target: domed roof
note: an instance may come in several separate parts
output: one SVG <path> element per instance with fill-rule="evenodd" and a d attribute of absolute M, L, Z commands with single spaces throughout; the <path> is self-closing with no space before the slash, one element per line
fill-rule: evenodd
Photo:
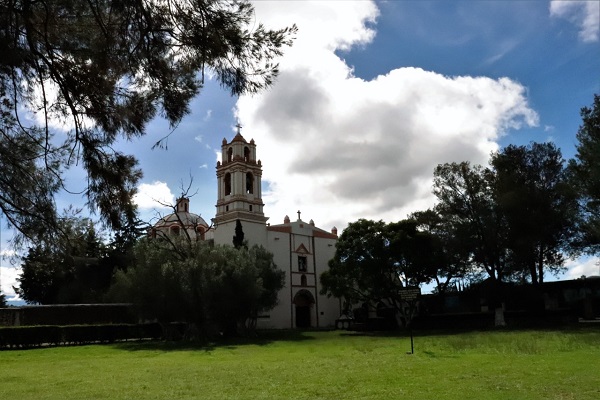
<path fill-rule="evenodd" d="M 177 199 L 176 212 L 168 215 L 158 220 L 154 227 L 157 228 L 164 226 L 170 226 L 174 224 L 181 224 L 186 227 L 196 227 L 201 226 L 208 228 L 209 226 L 205 220 L 200 215 L 189 212 L 189 198 L 182 198 Z"/>
<path fill-rule="evenodd" d="M 208 227 L 207 222 L 200 216 L 196 214 L 188 212 L 182 211 L 170 214 L 160 219 L 154 226 L 157 227 L 168 225 L 172 225 L 174 223 L 180 223 L 186 226 L 201 226 Z"/>

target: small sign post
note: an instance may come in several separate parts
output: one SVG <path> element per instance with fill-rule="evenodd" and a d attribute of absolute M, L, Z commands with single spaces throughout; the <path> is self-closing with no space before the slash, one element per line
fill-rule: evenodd
<path fill-rule="evenodd" d="M 407 323 L 409 330 L 411 342 L 411 354 L 414 354 L 414 344 L 412 328 L 412 322 L 413 314 L 418 298 L 421 294 L 421 291 L 419 287 L 405 287 L 400 289 L 400 299 L 408 303 L 409 305 L 409 314 L 407 317 Z"/>

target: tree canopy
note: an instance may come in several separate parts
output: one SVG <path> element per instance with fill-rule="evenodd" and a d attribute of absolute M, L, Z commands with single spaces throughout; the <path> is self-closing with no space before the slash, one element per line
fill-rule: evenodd
<path fill-rule="evenodd" d="M 462 254 L 461 259 L 469 259 L 473 266 L 484 270 L 493 281 L 528 280 L 534 284 L 542 283 L 546 272 L 557 273 L 563 270 L 564 254 L 570 251 L 570 241 L 574 234 L 577 211 L 576 204 L 577 196 L 570 185 L 566 168 L 560 151 L 553 143 L 533 143 L 528 146 L 517 146 L 511 145 L 492 155 L 489 168 L 464 162 L 439 165 L 434 172 L 434 193 L 439 201 L 435 208 L 442 221 L 443 236 L 457 238 L 461 245 L 452 251 L 456 254 Z"/>
<path fill-rule="evenodd" d="M 517 146 L 511 145 L 492 155 L 490 163 L 493 167 L 496 176 L 495 187 L 495 198 L 506 225 L 506 245 L 510 253 L 511 271 L 516 277 L 528 275 L 529 281 L 535 284 L 544 282 L 544 271 L 557 273 L 563 270 L 564 254 L 570 251 L 570 243 L 573 236 L 577 217 L 576 196 L 569 183 L 565 162 L 559 149 L 553 143 L 533 143 L 528 146 Z"/>
<path fill-rule="evenodd" d="M 119 138 L 133 139 L 144 134 L 147 123 L 156 116 L 163 116 L 173 128 L 189 111 L 188 104 L 202 89 L 206 72 L 212 76 L 233 94 L 252 93 L 270 85 L 278 72 L 276 59 L 291 42 L 295 26 L 273 31 L 254 21 L 253 7 L 248 1 L 178 0 L 153 1 L 109 0 L 76 1 L 72 0 L 3 0 L 0 4 L 0 162 L 3 173 L 0 179 L 0 208 L 10 223 L 24 238 L 33 241 L 57 229 L 54 195 L 65 186 L 63 171 L 77 163 L 85 168 L 88 183 L 84 193 L 91 210 L 99 210 L 101 220 L 113 229 L 120 230 L 134 225 L 136 215 L 132 200 L 136 185 L 141 176 L 136 159 L 113 148 Z M 55 133 L 67 129 L 66 136 Z"/>
<path fill-rule="evenodd" d="M 436 265 L 434 243 L 430 234 L 417 230 L 417 223 L 411 220 L 406 220 L 387 224 L 382 221 L 361 219 L 349 224 L 340 236 L 337 243 L 334 257 L 329 263 L 329 269 L 321 274 L 322 293 L 342 298 L 351 304 L 363 302 L 375 306 L 380 302 L 393 309 L 401 316 L 405 316 L 405 305 L 401 295 L 402 288 L 430 281 Z"/>
<path fill-rule="evenodd" d="M 415 212 L 409 216 L 417 225 L 417 229 L 429 235 L 432 241 L 429 256 L 432 262 L 429 273 L 436 284 L 434 291 L 440 293 L 459 290 L 472 282 L 480 279 L 480 275 L 472 263 L 471 252 L 468 241 L 453 231 L 451 224 L 452 220 L 445 220 L 434 208 L 425 211 Z"/>
<path fill-rule="evenodd" d="M 50 304 L 65 303 L 93 303 L 102 301 L 105 292 L 110 285 L 115 266 L 114 257 L 110 248 L 104 243 L 104 239 L 89 219 L 70 215 L 66 215 L 59 220 L 60 228 L 63 233 L 58 240 L 40 242 L 30 247 L 22 260 L 22 272 L 18 279 L 19 286 L 16 290 L 20 297 L 28 303 Z"/>
<path fill-rule="evenodd" d="M 581 197 L 581 210 L 583 217 L 583 221 L 579 228 L 581 233 L 577 245 L 591 253 L 600 254 L 600 95 L 596 94 L 592 106 L 581 108 L 582 123 L 577 134 L 577 153 L 574 160 L 570 160 L 569 167 L 573 177 L 573 182 Z"/>
<path fill-rule="evenodd" d="M 444 226 L 450 236 L 457 238 L 469 249 L 471 262 L 478 267 L 486 271 L 487 275 L 493 280 L 502 281 L 509 274 L 508 253 L 506 246 L 506 225 L 496 201 L 494 192 L 495 174 L 491 169 L 465 162 L 439 165 L 434 172 L 434 185 L 433 192 L 439 201 L 435 209 L 445 222 Z"/>
<path fill-rule="evenodd" d="M 135 248 L 136 263 L 125 272 L 119 271 L 109 294 L 110 301 L 131 302 L 137 305 L 143 318 L 156 319 L 164 325 L 174 321 L 186 322 L 191 336 L 203 337 L 218 332 L 233 335 L 253 328 L 258 313 L 271 309 L 277 304 L 278 293 L 284 284 L 284 272 L 277 269 L 273 261 L 273 255 L 260 246 L 236 249 L 230 246 L 214 246 L 202 241 L 189 241 L 181 238 L 180 242 L 142 239 Z M 173 245 L 179 246 L 179 251 L 173 251 Z"/>

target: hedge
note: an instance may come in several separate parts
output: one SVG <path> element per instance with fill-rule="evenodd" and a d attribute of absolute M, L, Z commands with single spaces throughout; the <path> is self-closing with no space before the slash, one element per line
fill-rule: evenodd
<path fill-rule="evenodd" d="M 160 324 L 155 323 L 147 324 L 119 324 L 97 325 L 80 325 L 58 326 L 53 325 L 41 326 L 6 327 L 0 328 L 0 348 L 29 348 L 33 347 L 101 343 L 111 343 L 117 341 L 148 339 L 159 339 L 163 336 Z"/>

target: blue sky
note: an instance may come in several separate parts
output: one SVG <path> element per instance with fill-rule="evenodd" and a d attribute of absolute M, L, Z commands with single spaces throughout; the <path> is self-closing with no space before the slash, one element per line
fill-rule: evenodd
<path fill-rule="evenodd" d="M 251 97 L 234 98 L 210 80 L 192 106 L 192 111 L 167 139 L 168 150 L 151 149 L 152 145 L 171 131 L 164 121 L 152 121 L 144 139 L 121 143 L 119 149 L 137 155 L 144 173 L 138 201 L 142 217 L 148 222 L 167 211 L 151 199 L 173 202 L 193 176 L 191 209 L 208 220 L 214 216 L 216 199 L 215 165 L 223 138 L 231 139 L 238 119 L 245 139 L 255 139 L 263 166 L 263 198 L 270 223 L 277 223 L 301 210 L 303 219 L 313 219 L 318 227 L 328 230 L 335 226 L 340 229 L 358 218 L 400 220 L 413 211 L 426 209 L 435 203 L 431 191 L 432 170 L 439 163 L 465 160 L 486 165 L 490 152 L 509 144 L 526 144 L 532 141 L 555 141 L 567 159 L 574 155 L 581 107 L 591 105 L 594 93 L 600 93 L 600 2 L 570 1 L 378 1 L 256 2 L 256 20 L 276 29 L 296 22 L 299 29 L 295 44 L 280 61 L 281 74 L 272 89 Z M 567 278 L 599 273 L 594 259 L 569 261 Z M 12 296 L 10 287 L 19 271 L 6 260 L 2 261 L 1 289 Z M 61 196 L 57 202 L 60 208 L 85 203 L 81 196 Z M 84 181 L 81 171 L 70 171 L 73 191 Z M 11 232 L 2 230 L 2 250 L 6 253 Z"/>

